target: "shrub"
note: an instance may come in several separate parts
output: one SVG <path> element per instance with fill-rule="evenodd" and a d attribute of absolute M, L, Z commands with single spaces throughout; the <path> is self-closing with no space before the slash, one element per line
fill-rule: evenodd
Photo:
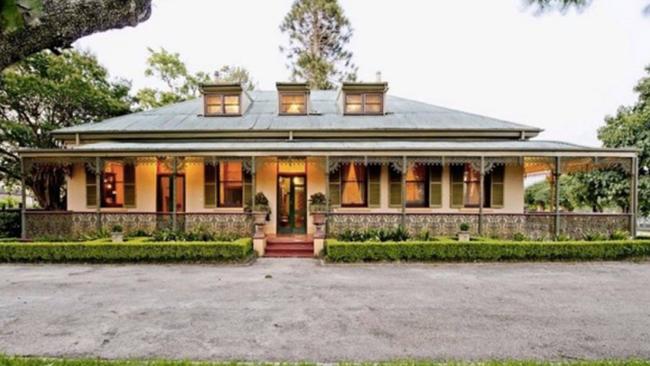
<path fill-rule="evenodd" d="M 341 241 L 359 242 L 372 241 L 378 241 L 383 242 L 392 241 L 399 242 L 408 240 L 410 236 L 407 230 L 402 225 L 397 227 L 388 229 L 387 228 L 359 230 L 346 229 L 337 236 L 337 239 Z"/>
<path fill-rule="evenodd" d="M 123 227 L 121 225 L 117 224 L 112 226 L 112 233 L 122 233 L 123 231 Z"/>
<path fill-rule="evenodd" d="M 607 238 L 604 234 L 597 232 L 589 232 L 584 234 L 584 240 L 589 241 L 602 241 L 607 240 Z"/>
<path fill-rule="evenodd" d="M 225 261 L 243 261 L 252 254 L 252 240 L 247 238 L 231 242 L 181 243 L 129 242 L 118 244 L 93 242 L 75 243 L 0 243 L 0 262 L 19 262 L 23 263 L 42 262 L 49 262 L 56 263 L 67 262 L 112 263 L 127 262 L 131 263 L 146 262 L 158 263 L 163 262 L 202 262 Z"/>
<path fill-rule="evenodd" d="M 513 235 L 513 240 L 519 242 L 528 240 L 525 234 L 521 233 L 518 232 Z"/>
<path fill-rule="evenodd" d="M 461 223 L 459 227 L 461 229 L 459 230 L 464 232 L 469 231 L 470 227 L 471 226 L 467 223 Z"/>
<path fill-rule="evenodd" d="M 325 194 L 319 192 L 311 195 L 309 200 L 310 206 L 310 212 L 314 213 L 315 212 L 325 212 L 327 209 L 327 199 L 325 195 Z"/>
<path fill-rule="evenodd" d="M 328 260 L 339 262 L 378 261 L 499 261 L 535 260 L 544 261 L 567 260 L 609 260 L 650 256 L 650 240 L 623 241 L 565 242 L 524 242 L 491 241 L 464 243 L 449 240 L 434 242 L 389 242 L 385 243 L 375 242 L 357 243 L 336 241 L 328 239 L 326 249 Z"/>
<path fill-rule="evenodd" d="M 21 214 L 19 210 L 0 210 L 0 238 L 7 237 L 14 237 L 12 238 L 20 237 L 21 233 Z"/>
<path fill-rule="evenodd" d="M 611 240 L 615 240 L 619 241 L 622 240 L 626 240 L 630 238 L 630 234 L 626 231 L 622 230 L 614 230 L 616 231 L 612 232 L 609 239 Z"/>

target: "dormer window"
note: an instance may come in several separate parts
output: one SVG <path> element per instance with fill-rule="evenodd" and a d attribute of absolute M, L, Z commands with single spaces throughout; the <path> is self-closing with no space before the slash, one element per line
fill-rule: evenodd
<path fill-rule="evenodd" d="M 240 95 L 226 94 L 206 94 L 205 97 L 205 105 L 206 115 L 212 116 L 217 115 L 240 115 Z"/>
<path fill-rule="evenodd" d="M 343 113 L 347 115 L 381 115 L 385 113 L 385 106 L 384 99 L 388 87 L 387 83 L 381 82 L 376 83 L 343 83 L 342 88 L 341 99 L 339 99 L 343 109 Z"/>
<path fill-rule="evenodd" d="M 307 83 L 276 83 L 278 94 L 278 99 L 279 107 L 278 111 L 280 115 L 307 115 L 309 112 L 309 88 Z"/>
<path fill-rule="evenodd" d="M 203 95 L 204 103 L 204 116 L 238 116 L 242 114 L 243 104 L 243 100 L 246 95 L 240 84 L 227 84 L 218 83 L 214 84 L 203 84 L 199 86 Z"/>
<path fill-rule="evenodd" d="M 383 94 L 377 93 L 346 93 L 345 100 L 345 114 L 383 114 Z"/>

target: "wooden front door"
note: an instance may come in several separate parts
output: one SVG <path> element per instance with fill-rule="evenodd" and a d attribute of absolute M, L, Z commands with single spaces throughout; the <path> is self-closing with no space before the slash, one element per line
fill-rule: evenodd
<path fill-rule="evenodd" d="M 286 175 L 282 174 L 278 175 L 277 226 L 277 232 L 280 234 L 306 234 L 307 219 L 306 212 L 307 205 L 306 190 L 306 175 L 302 174 L 298 174 Z"/>
<path fill-rule="evenodd" d="M 174 201 L 172 198 L 172 175 L 164 174 L 157 175 L 157 212 L 162 213 L 172 213 Z M 177 175 L 176 180 L 176 196 L 175 203 L 177 212 L 185 212 L 185 175 Z"/>

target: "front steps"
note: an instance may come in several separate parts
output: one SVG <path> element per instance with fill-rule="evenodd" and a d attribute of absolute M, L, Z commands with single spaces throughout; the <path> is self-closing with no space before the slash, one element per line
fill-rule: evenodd
<path fill-rule="evenodd" d="M 267 242 L 264 257 L 288 258 L 310 258 L 314 256 L 314 242 L 312 236 L 300 235 L 290 235 L 286 236 L 273 236 L 267 237 Z"/>

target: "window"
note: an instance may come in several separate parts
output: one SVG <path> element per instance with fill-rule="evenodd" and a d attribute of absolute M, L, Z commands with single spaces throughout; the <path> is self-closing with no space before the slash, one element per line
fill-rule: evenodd
<path fill-rule="evenodd" d="M 100 198 L 100 207 L 135 207 L 135 165 L 131 164 L 125 164 L 121 162 L 105 162 L 103 170 L 100 175 L 100 184 L 99 188 Z M 94 173 L 87 169 L 86 172 L 86 202 L 88 207 L 97 207 L 96 192 L 97 187 Z"/>
<path fill-rule="evenodd" d="M 451 183 L 452 207 L 480 207 L 480 173 L 471 168 L 469 164 L 458 166 L 451 166 Z M 505 166 L 496 166 L 493 170 L 485 175 L 484 179 L 483 194 L 484 192 L 483 206 L 486 207 L 498 208 L 503 206 L 504 196 L 504 184 Z"/>
<path fill-rule="evenodd" d="M 476 171 L 467 163 L 464 167 L 464 206 L 469 207 L 478 207 L 480 203 L 480 173 Z"/>
<path fill-rule="evenodd" d="M 241 162 L 222 162 L 219 166 L 219 172 L 218 176 L 219 180 L 219 188 L 218 192 L 219 198 L 219 207 L 242 207 L 243 203 L 243 181 L 242 166 Z"/>
<path fill-rule="evenodd" d="M 345 95 L 345 114 L 383 114 L 383 99 L 384 97 L 382 93 L 351 93 Z"/>
<path fill-rule="evenodd" d="M 345 207 L 366 207 L 366 185 L 367 181 L 366 172 L 366 167 L 362 165 L 350 164 L 343 164 L 341 167 L 341 205 Z"/>
<path fill-rule="evenodd" d="M 211 116 L 218 115 L 240 115 L 240 95 L 236 94 L 207 94 L 204 96 L 205 106 L 205 115 Z"/>
<path fill-rule="evenodd" d="M 409 167 L 406 176 L 406 207 L 426 207 L 429 205 L 428 198 L 428 167 L 425 165 L 417 164 Z"/>
<path fill-rule="evenodd" d="M 204 164 L 204 201 L 205 207 L 243 207 L 245 203 L 248 204 L 252 194 L 252 179 L 251 175 L 243 171 L 241 161 L 223 161 L 218 164 Z"/>
<path fill-rule="evenodd" d="M 303 115 L 307 114 L 307 95 L 304 93 L 280 93 L 280 114 L 297 115 Z"/>

